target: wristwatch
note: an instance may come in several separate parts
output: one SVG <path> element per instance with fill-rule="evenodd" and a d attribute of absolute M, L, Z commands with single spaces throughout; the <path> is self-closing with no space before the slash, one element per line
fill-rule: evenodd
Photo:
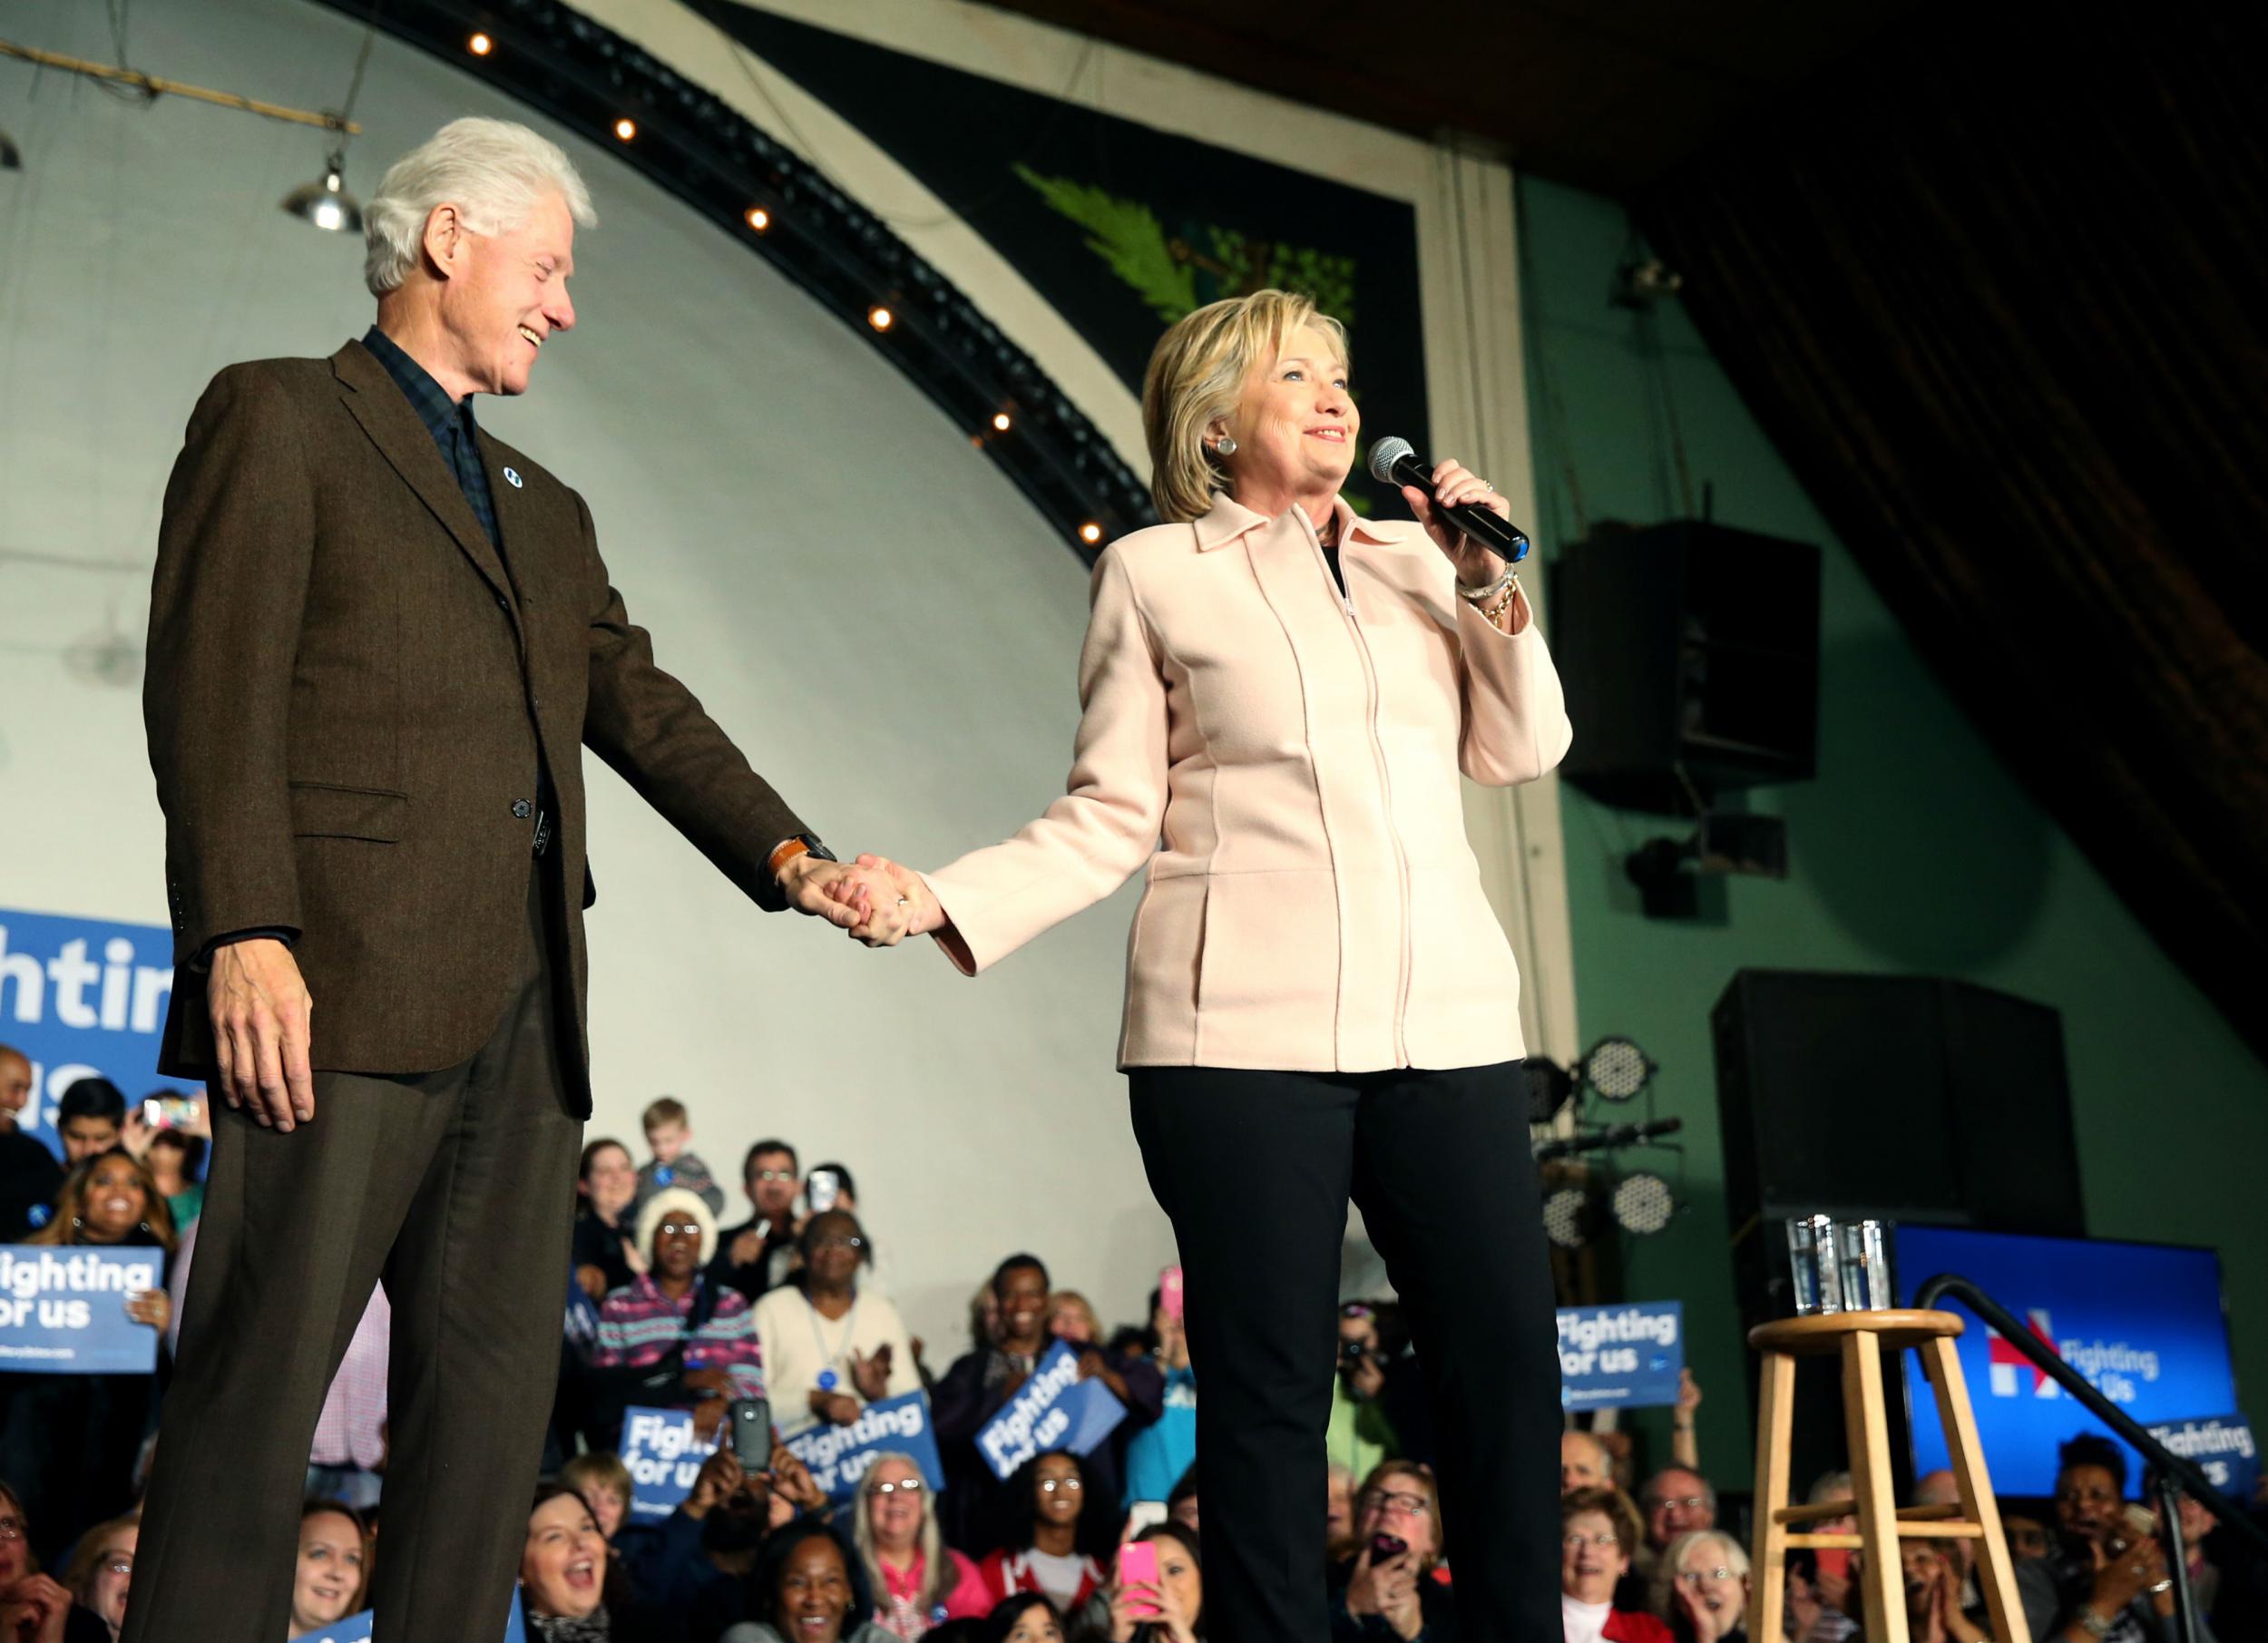
<path fill-rule="evenodd" d="M 807 833 L 791 836 L 776 846 L 767 858 L 767 869 L 777 881 L 787 865 L 797 857 L 807 854 L 820 860 L 833 862 L 838 859 L 816 836 Z"/>

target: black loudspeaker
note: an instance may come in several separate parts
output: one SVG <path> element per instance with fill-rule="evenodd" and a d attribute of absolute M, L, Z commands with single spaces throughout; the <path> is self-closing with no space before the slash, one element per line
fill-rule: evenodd
<path fill-rule="evenodd" d="M 1559 773 L 1602 803 L 1667 814 L 1692 813 L 1690 787 L 1701 795 L 1813 776 L 1817 710 L 1820 554 L 1815 546 L 1687 519 L 1613 534 L 1601 530 L 1567 549 L 1554 568 L 1551 584 L 1552 645 L 1574 726 L 1574 742 Z"/>
<path fill-rule="evenodd" d="M 1794 1314 L 1784 1218 L 1812 1213 L 2081 1237 L 2085 1228 L 2059 1012 L 1976 985 L 1937 979 L 1743 970 L 1720 997 L 1712 1018 L 1735 1287 L 1745 1326 Z M 1835 1378 L 1823 1370 L 1799 1378 L 1794 1439 L 1798 1493 L 1844 1449 Z M 1910 1464 L 1901 1434 L 1892 1434 L 1901 1477 Z M 1898 1274 L 1901 1286 L 1934 1275 Z"/>

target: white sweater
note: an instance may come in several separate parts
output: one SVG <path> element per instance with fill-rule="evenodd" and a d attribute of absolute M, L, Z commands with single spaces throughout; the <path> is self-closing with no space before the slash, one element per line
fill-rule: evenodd
<path fill-rule="evenodd" d="M 823 1369 L 834 1369 L 837 1382 L 833 1389 L 865 1403 L 850 1374 L 853 1350 L 870 1359 L 884 1344 L 893 1348 L 887 1392 L 892 1398 L 918 1389 L 921 1384 L 908 1333 L 894 1305 L 886 1296 L 861 1289 L 852 1313 L 832 1321 L 816 1313 L 798 1288 L 786 1286 L 767 1292 L 754 1306 L 754 1319 L 776 1430 L 787 1436 L 816 1423 L 809 1401 Z"/>

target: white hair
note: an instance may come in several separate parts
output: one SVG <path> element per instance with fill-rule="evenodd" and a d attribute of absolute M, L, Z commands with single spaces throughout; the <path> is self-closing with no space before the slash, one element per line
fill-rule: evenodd
<path fill-rule="evenodd" d="M 524 125 L 488 118 L 464 117 L 453 122 L 389 167 L 376 194 L 363 208 L 367 243 L 365 281 L 373 297 L 383 297 L 402 286 L 416 265 L 426 223 L 434 209 L 445 203 L 457 206 L 469 230 L 483 234 L 508 233 L 523 226 L 545 194 L 559 194 L 577 224 L 587 229 L 597 223 L 587 187 L 561 147 Z"/>
<path fill-rule="evenodd" d="M 1721 1531 L 1712 1529 L 1686 1532 L 1672 1541 L 1662 1552 L 1650 1584 L 1650 1598 L 1656 1614 L 1674 1613 L 1675 1600 L 1672 1595 L 1686 1557 L 1691 1551 L 1705 1547 L 1714 1547 L 1713 1555 L 1720 1565 L 1745 1582 L 1751 1577 L 1751 1562 L 1745 1550 L 1735 1537 Z"/>

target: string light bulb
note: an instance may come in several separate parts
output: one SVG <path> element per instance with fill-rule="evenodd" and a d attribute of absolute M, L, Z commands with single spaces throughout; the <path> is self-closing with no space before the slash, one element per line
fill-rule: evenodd
<path fill-rule="evenodd" d="M 615 122 L 612 130 L 619 140 L 626 142 L 631 141 L 636 137 L 638 131 L 635 122 L 627 117 L 621 117 Z"/>
<path fill-rule="evenodd" d="M 771 220 L 769 212 L 760 206 L 751 206 L 743 215 L 750 230 L 762 233 L 768 229 Z"/>
<path fill-rule="evenodd" d="M 894 316 L 887 307 L 877 305 L 870 309 L 868 319 L 872 328 L 879 332 L 888 330 L 894 322 Z"/>
<path fill-rule="evenodd" d="M 468 49 L 474 56 L 486 56 L 494 51 L 494 42 L 491 36 L 482 32 L 475 32 L 467 42 Z"/>
<path fill-rule="evenodd" d="M 1004 433 L 1011 429 L 1012 420 L 1008 413 L 1003 411 L 995 414 L 992 419 L 992 425 L 995 431 Z"/>
<path fill-rule="evenodd" d="M 1090 521 L 1081 525 L 1079 533 L 1082 541 L 1090 545 L 1100 543 L 1102 535 L 1102 530 L 1100 524 Z"/>

